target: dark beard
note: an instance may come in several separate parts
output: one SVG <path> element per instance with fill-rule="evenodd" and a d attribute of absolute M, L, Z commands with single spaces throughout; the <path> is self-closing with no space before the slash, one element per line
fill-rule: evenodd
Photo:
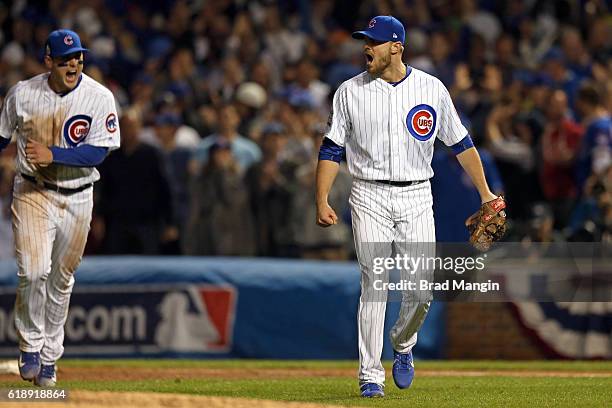
<path fill-rule="evenodd" d="M 380 59 L 377 64 L 379 66 L 372 72 L 370 72 L 370 74 L 377 77 L 381 75 L 384 71 L 386 69 L 390 66 L 391 62 L 391 55 L 389 52 L 388 54 L 380 58 Z"/>

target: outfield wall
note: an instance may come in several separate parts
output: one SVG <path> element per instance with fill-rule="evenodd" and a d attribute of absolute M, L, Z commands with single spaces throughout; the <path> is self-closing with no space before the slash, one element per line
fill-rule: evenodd
<path fill-rule="evenodd" d="M 359 270 L 356 263 L 266 259 L 186 257 L 89 257 L 84 260 L 76 276 L 76 282 L 66 326 L 65 356 L 84 357 L 219 357 L 300 359 L 358 359 L 356 317 L 359 294 Z M 14 294 L 17 280 L 14 262 L 0 262 L 0 355 L 6 357 L 16 356 L 17 350 L 13 318 Z M 445 321 L 445 308 L 443 304 L 434 304 L 420 334 L 415 354 L 417 358 L 442 358 Z M 387 317 L 388 328 L 397 315 L 398 303 L 389 303 Z M 392 349 L 386 335 L 384 358 L 392 358 Z"/>

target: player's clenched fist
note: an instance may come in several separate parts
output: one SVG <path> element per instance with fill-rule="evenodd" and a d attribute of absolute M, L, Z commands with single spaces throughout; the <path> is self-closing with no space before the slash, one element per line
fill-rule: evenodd
<path fill-rule="evenodd" d="M 321 204 L 317 206 L 317 225 L 324 227 L 328 227 L 332 225 L 337 224 L 338 218 L 334 210 L 326 203 L 325 204 Z"/>
<path fill-rule="evenodd" d="M 30 139 L 27 143 L 26 148 L 26 158 L 30 163 L 39 165 L 44 167 L 49 165 L 53 160 L 53 155 L 50 149 L 46 146 Z"/>

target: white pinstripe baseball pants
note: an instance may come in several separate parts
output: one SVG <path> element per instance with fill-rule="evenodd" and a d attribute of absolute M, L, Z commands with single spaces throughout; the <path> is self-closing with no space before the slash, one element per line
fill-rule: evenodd
<path fill-rule="evenodd" d="M 360 383 L 372 382 L 384 385 L 385 373 L 381 362 L 387 295 L 386 291 L 372 291 L 373 282 L 381 277 L 373 273 L 373 259 L 379 257 L 386 258 L 395 253 L 404 253 L 413 251 L 418 245 L 407 248 L 402 243 L 435 243 L 435 229 L 433 215 L 433 202 L 430 183 L 424 182 L 413 186 L 403 187 L 391 186 L 376 182 L 356 179 L 353 183 L 350 199 L 354 237 L 357 256 L 361 270 L 361 294 L 358 315 L 358 328 L 360 361 L 359 378 Z M 404 353 L 410 351 L 417 341 L 417 332 L 424 321 L 430 305 L 429 298 L 415 298 L 413 294 L 403 292 L 399 317 L 390 332 L 392 345 L 396 351 Z M 432 245 L 428 244 L 426 250 L 431 250 Z"/>
<path fill-rule="evenodd" d="M 53 364 L 63 355 L 64 326 L 67 317 L 70 297 L 74 283 L 73 275 L 81 261 L 90 225 L 93 202 L 93 187 L 71 195 L 65 195 L 43 188 L 23 179 L 18 175 L 15 180 L 12 209 L 18 274 L 18 283 L 15 310 L 15 323 L 19 339 L 19 350 L 31 352 L 40 351 L 43 364 Z"/>

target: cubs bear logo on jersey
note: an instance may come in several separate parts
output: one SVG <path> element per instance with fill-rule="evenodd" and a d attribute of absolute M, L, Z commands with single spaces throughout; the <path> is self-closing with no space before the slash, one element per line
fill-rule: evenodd
<path fill-rule="evenodd" d="M 64 138 L 69 145 L 73 147 L 77 145 L 86 138 L 89 133 L 91 127 L 92 119 L 90 116 L 84 115 L 75 115 L 68 119 L 65 123 L 63 128 L 63 132 Z"/>
<path fill-rule="evenodd" d="M 107 117 L 105 122 L 106 124 L 106 128 L 109 133 L 114 133 L 117 129 L 117 118 L 115 114 L 114 113 L 110 113 Z"/>
<path fill-rule="evenodd" d="M 428 140 L 434 133 L 436 125 L 436 111 L 429 105 L 423 103 L 412 108 L 407 114 L 406 121 L 407 128 L 411 135 L 417 139 L 417 140 L 424 141 Z"/>

